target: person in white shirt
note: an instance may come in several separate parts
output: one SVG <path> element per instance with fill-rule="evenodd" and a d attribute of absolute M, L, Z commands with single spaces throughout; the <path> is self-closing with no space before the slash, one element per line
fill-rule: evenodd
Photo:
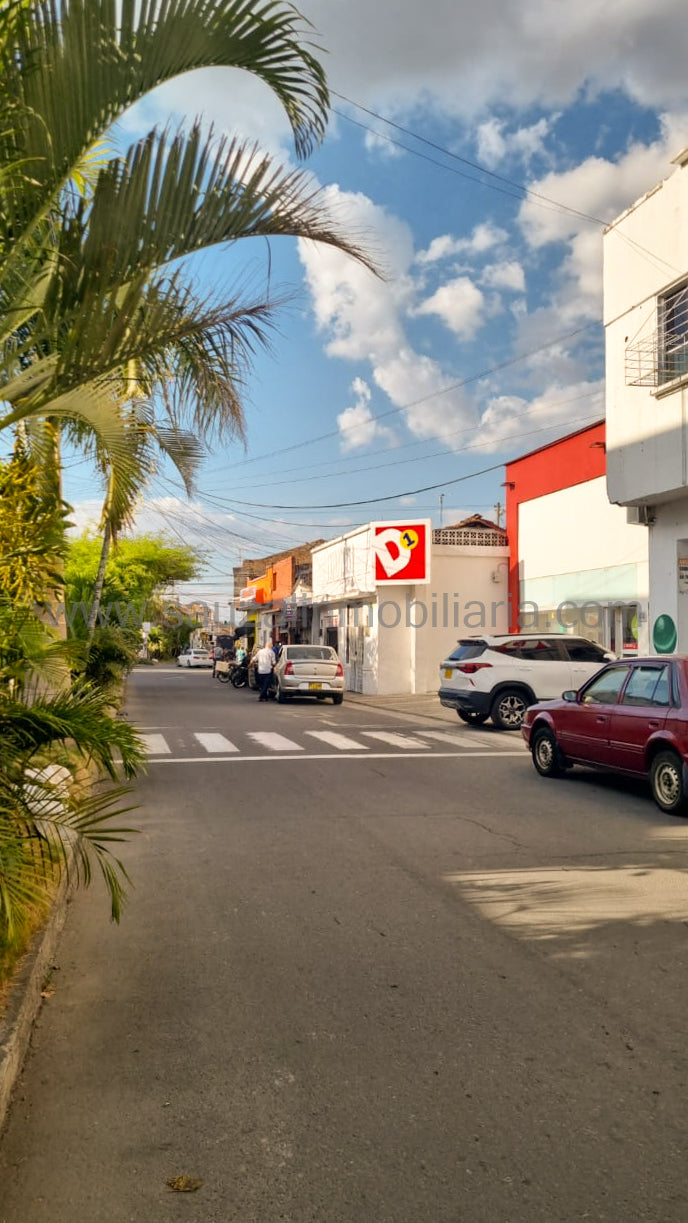
<path fill-rule="evenodd" d="M 269 700 L 267 694 L 275 662 L 274 652 L 270 646 L 266 645 L 258 650 L 256 657 L 256 669 L 260 691 L 259 700 L 264 701 Z"/>

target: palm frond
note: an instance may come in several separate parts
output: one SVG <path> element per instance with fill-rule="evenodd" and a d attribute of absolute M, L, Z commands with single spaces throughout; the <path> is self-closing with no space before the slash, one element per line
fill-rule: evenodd
<path fill-rule="evenodd" d="M 106 695 L 88 684 L 76 682 L 72 687 L 50 696 L 35 690 L 28 700 L 16 700 L 9 696 L 0 703 L 0 740 L 16 759 L 28 762 L 41 750 L 72 742 L 84 760 L 93 761 L 113 779 L 117 778 L 120 764 L 126 778 L 134 777 L 145 765 L 145 754 L 142 743 L 134 730 L 127 724 L 109 716 Z"/>
<path fill-rule="evenodd" d="M 307 24 L 291 5 L 275 0 L 51 0 L 32 3 L 20 21 L 0 29 L 0 65 L 7 101 L 15 103 L 14 121 L 0 137 L 0 164 L 25 157 L 32 173 L 31 190 L 7 193 L 3 204 L 15 234 L 28 235 L 38 219 L 50 209 L 86 152 L 127 108 L 156 86 L 194 68 L 220 66 L 242 68 L 261 78 L 280 100 L 290 121 L 298 155 L 306 155 L 324 134 L 329 97 L 322 67 L 302 38 Z"/>

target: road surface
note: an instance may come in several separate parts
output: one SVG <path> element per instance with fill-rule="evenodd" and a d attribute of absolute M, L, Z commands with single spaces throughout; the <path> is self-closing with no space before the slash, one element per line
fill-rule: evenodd
<path fill-rule="evenodd" d="M 259 704 L 254 694 L 220 685 L 205 672 L 143 667 L 132 676 L 128 714 L 148 738 L 150 770 L 137 787 L 139 835 L 123 854 L 135 884 L 120 928 L 110 926 L 101 889 L 78 895 L 71 907 L 55 971 L 0 1149 L 0 1223 L 435 1223 L 685 1223 L 688 1213 L 686 1178 L 686 1041 L 683 1029 L 688 1000 L 688 823 L 662 816 L 643 787 L 577 770 L 562 782 L 538 778 L 519 737 L 354 703 Z M 192 1193 L 176 1193 L 166 1183 L 181 1174 L 203 1183 Z"/>

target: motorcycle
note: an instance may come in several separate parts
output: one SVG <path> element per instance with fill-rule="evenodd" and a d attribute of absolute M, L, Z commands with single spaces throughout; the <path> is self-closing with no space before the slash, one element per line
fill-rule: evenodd
<path fill-rule="evenodd" d="M 248 681 L 248 661 L 235 664 L 229 676 L 230 681 L 234 687 L 238 689 L 247 685 Z"/>
<path fill-rule="evenodd" d="M 226 683 L 230 682 L 232 665 L 229 661 L 219 660 L 215 663 L 214 672 L 214 676 L 220 683 Z"/>

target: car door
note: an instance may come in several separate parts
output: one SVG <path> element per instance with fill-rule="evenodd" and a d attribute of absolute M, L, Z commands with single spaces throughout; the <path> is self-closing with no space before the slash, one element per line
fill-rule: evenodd
<path fill-rule="evenodd" d="M 610 762 L 613 767 L 639 773 L 645 772 L 645 751 L 648 740 L 665 725 L 671 706 L 671 664 L 659 661 L 655 663 L 642 663 L 633 667 L 619 704 L 612 711 L 610 731 Z"/>
<path fill-rule="evenodd" d="M 571 664 L 557 638 L 522 638 L 520 657 L 528 666 L 528 680 L 538 700 L 559 699 L 563 691 L 572 687 Z"/>
<path fill-rule="evenodd" d="M 578 690 L 598 671 L 610 660 L 602 647 L 591 641 L 581 638 L 573 638 L 563 637 L 561 643 L 571 662 L 572 688 Z"/>
<path fill-rule="evenodd" d="M 609 764 L 611 724 L 612 717 L 628 676 L 629 664 L 620 664 L 608 667 L 599 675 L 593 678 L 578 695 L 578 699 L 567 704 L 557 711 L 556 724 L 557 738 L 564 753 L 576 759 L 598 764 Z"/>

